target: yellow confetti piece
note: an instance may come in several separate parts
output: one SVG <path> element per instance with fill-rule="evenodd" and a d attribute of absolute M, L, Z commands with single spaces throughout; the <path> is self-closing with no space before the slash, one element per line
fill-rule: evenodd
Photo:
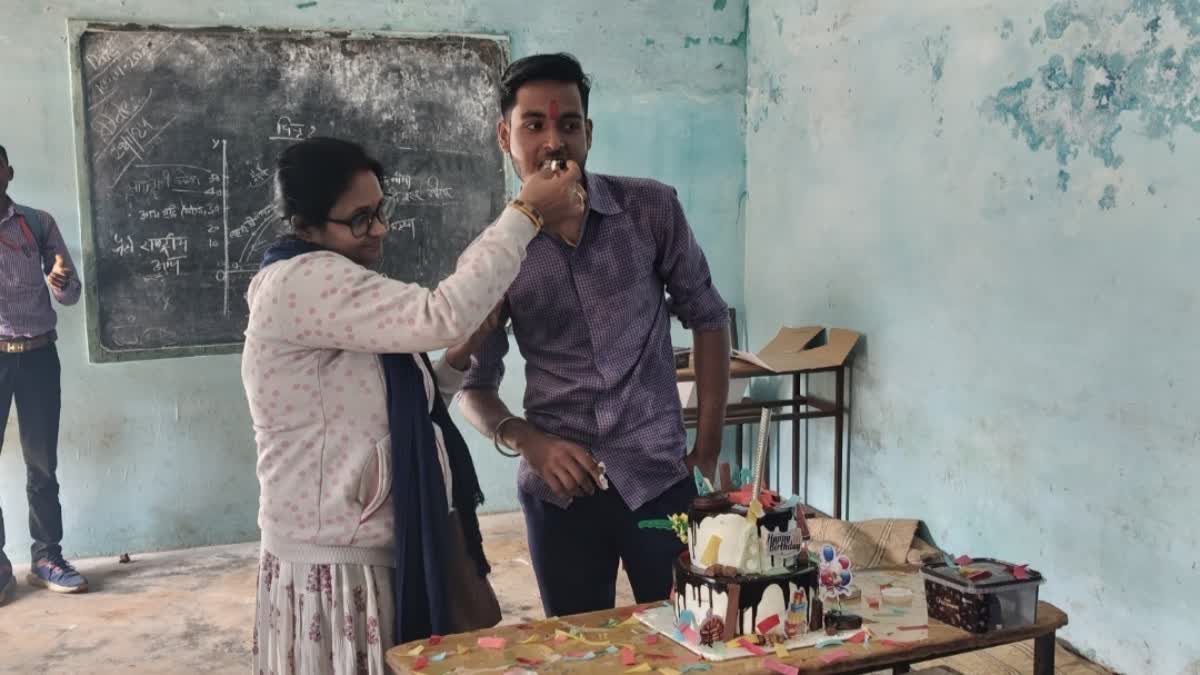
<path fill-rule="evenodd" d="M 623 672 L 628 673 L 632 673 L 651 672 L 652 670 L 651 666 L 647 663 L 643 663 L 639 665 L 628 669 Z"/>
<path fill-rule="evenodd" d="M 625 620 L 617 625 L 621 626 L 632 625 L 637 625 L 642 623 L 636 616 L 631 616 Z"/>
<path fill-rule="evenodd" d="M 407 655 L 415 657 L 420 655 L 424 650 L 424 645 L 420 645 L 407 652 Z"/>
<path fill-rule="evenodd" d="M 789 653 L 787 648 L 782 644 L 777 644 L 774 651 L 777 657 L 782 658 L 787 658 Z"/>
<path fill-rule="evenodd" d="M 519 642 L 521 644 L 530 644 L 539 640 L 541 637 L 535 634 Z"/>
<path fill-rule="evenodd" d="M 469 650 L 464 646 L 460 644 L 457 648 L 457 654 L 462 655 L 467 654 Z"/>
<path fill-rule="evenodd" d="M 741 642 L 747 638 L 737 638 L 727 642 L 726 645 L 729 648 L 741 648 Z"/>
<path fill-rule="evenodd" d="M 716 563 L 721 543 L 721 537 L 714 535 L 709 539 L 701 558 L 701 563 L 705 568 Z"/>
<path fill-rule="evenodd" d="M 565 632 L 561 630 L 556 630 L 556 636 L 563 637 L 580 642 L 584 644 L 592 646 L 607 647 L 611 645 L 611 642 L 607 641 L 597 641 L 589 640 L 580 636 Z"/>

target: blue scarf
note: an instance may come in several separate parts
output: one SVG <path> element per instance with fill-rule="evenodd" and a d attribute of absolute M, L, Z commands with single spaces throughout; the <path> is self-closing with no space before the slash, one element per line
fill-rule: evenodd
<path fill-rule="evenodd" d="M 441 429 L 450 465 L 454 502 L 469 553 L 482 577 L 491 572 L 483 551 L 476 509 L 484 500 L 467 445 L 451 419 L 442 396 L 436 395 L 430 415 L 423 376 L 411 354 L 384 354 L 380 356 L 386 383 L 389 430 L 391 435 L 392 497 L 395 516 L 394 581 L 393 585 L 396 611 L 394 637 L 396 645 L 454 631 L 448 611 L 448 508 L 442 471 L 437 456 L 434 423 Z M 277 261 L 327 249 L 297 238 L 284 238 L 267 249 L 262 262 L 263 268 Z M 432 376 L 432 366 L 426 354 L 419 354 Z"/>

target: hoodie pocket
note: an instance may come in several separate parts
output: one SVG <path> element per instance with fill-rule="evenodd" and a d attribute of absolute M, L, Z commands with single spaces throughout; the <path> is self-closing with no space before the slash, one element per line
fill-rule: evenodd
<path fill-rule="evenodd" d="M 363 510 L 360 520 L 360 524 L 366 521 L 380 509 L 390 495 L 392 475 L 390 462 L 391 448 L 390 434 L 376 443 L 374 451 L 367 461 L 361 476 L 358 497 L 359 502 L 363 505 Z"/>

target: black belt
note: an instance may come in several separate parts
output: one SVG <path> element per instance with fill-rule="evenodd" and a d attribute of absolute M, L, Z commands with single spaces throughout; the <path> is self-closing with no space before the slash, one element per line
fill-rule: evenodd
<path fill-rule="evenodd" d="M 56 331 L 52 331 L 38 336 L 27 338 L 0 338 L 0 353 L 23 353 L 33 351 L 44 347 L 54 342 L 57 338 Z"/>

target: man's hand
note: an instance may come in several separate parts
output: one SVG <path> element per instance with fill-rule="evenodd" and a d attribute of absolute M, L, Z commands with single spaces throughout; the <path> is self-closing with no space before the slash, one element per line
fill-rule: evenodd
<path fill-rule="evenodd" d="M 695 467 L 699 467 L 701 474 L 711 482 L 715 484 L 715 476 L 719 457 L 717 453 L 712 453 L 694 448 L 692 452 L 686 457 L 685 462 L 690 473 L 693 472 Z"/>
<path fill-rule="evenodd" d="M 60 291 L 64 290 L 69 283 L 73 272 L 66 264 L 62 254 L 55 255 L 55 263 L 50 274 L 47 277 L 48 283 L 56 289 Z"/>
<path fill-rule="evenodd" d="M 520 441 L 515 445 L 539 477 L 543 479 L 556 494 L 563 498 L 583 497 L 594 494 L 600 483 L 602 471 L 599 465 L 585 449 L 572 442 L 534 429 L 530 425 Z"/>
<path fill-rule="evenodd" d="M 501 318 L 502 302 L 496 306 L 479 327 L 465 342 L 447 349 L 444 357 L 451 367 L 461 372 L 466 370 L 470 365 L 470 357 L 479 351 L 488 335 L 500 326 Z"/>

